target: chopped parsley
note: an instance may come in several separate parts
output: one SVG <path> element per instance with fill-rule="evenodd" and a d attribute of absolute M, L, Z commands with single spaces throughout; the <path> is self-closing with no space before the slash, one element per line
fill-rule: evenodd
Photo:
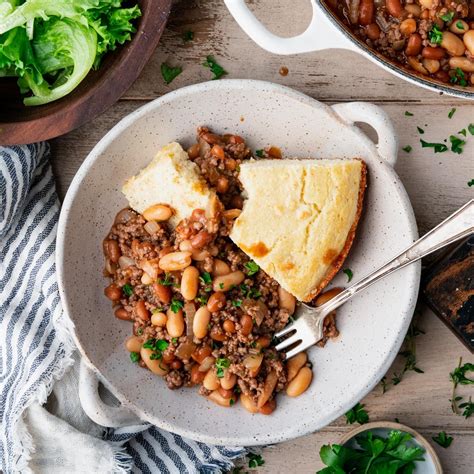
<path fill-rule="evenodd" d="M 456 23 L 456 27 L 461 30 L 464 30 L 464 26 L 462 22 L 461 21 L 457 21 Z"/>
<path fill-rule="evenodd" d="M 142 327 L 139 327 L 136 332 L 138 336 L 142 335 L 144 330 L 143 329 Z"/>
<path fill-rule="evenodd" d="M 443 36 L 443 32 L 441 31 L 437 25 L 434 25 L 432 29 L 428 32 L 428 37 L 429 41 L 433 44 L 441 44 Z"/>
<path fill-rule="evenodd" d="M 255 468 L 261 466 L 265 464 L 265 462 L 261 455 L 253 453 L 248 453 L 247 456 L 249 460 L 248 465 L 249 468 Z"/>
<path fill-rule="evenodd" d="M 468 84 L 464 73 L 459 67 L 454 70 L 454 75 L 450 77 L 450 82 L 454 84 L 457 84 L 465 88 Z"/>
<path fill-rule="evenodd" d="M 248 276 L 252 276 L 256 274 L 259 270 L 260 269 L 259 265 L 252 261 L 249 261 L 244 265 L 247 270 L 247 274 Z"/>
<path fill-rule="evenodd" d="M 470 378 L 467 374 L 474 373 L 474 363 L 466 363 L 462 366 L 462 358 L 460 358 L 458 366 L 450 374 L 450 378 L 453 384 L 452 397 L 450 400 L 453 413 L 460 414 L 459 409 L 463 409 L 462 415 L 467 419 L 474 414 L 474 403 L 471 396 L 467 402 L 463 401 L 463 396 L 456 396 L 456 389 L 458 385 L 467 385 L 474 384 L 474 377 Z M 461 401 L 463 403 L 457 403 Z"/>
<path fill-rule="evenodd" d="M 460 154 L 463 152 L 463 147 L 466 143 L 465 141 L 453 135 L 452 134 L 449 138 L 449 139 L 451 143 L 451 151 L 455 153 Z"/>
<path fill-rule="evenodd" d="M 184 306 L 183 302 L 173 298 L 171 302 L 170 308 L 173 313 L 178 313 L 180 309 L 182 309 Z"/>
<path fill-rule="evenodd" d="M 448 114 L 448 118 L 451 119 L 456 111 L 456 108 L 453 107 Z"/>
<path fill-rule="evenodd" d="M 450 22 L 451 22 L 455 14 L 453 11 L 450 11 L 442 15 L 440 15 L 440 18 L 444 21 L 449 23 Z"/>
<path fill-rule="evenodd" d="M 172 343 L 176 345 L 178 341 L 178 337 L 174 337 L 171 339 Z"/>
<path fill-rule="evenodd" d="M 472 180 L 468 181 L 468 183 L 467 183 L 469 187 L 474 186 L 474 179 L 470 179 Z"/>
<path fill-rule="evenodd" d="M 133 286 L 127 283 L 128 284 L 123 285 L 122 290 L 124 294 L 128 297 L 132 296 L 133 292 Z"/>
<path fill-rule="evenodd" d="M 204 272 L 199 278 L 203 284 L 207 285 L 212 283 L 212 278 L 209 272 Z"/>
<path fill-rule="evenodd" d="M 347 268 L 343 270 L 343 273 L 345 273 L 348 279 L 348 283 L 349 282 L 351 281 L 353 277 L 353 273 L 351 269 Z"/>
<path fill-rule="evenodd" d="M 222 289 L 224 288 L 224 283 L 220 282 L 222 283 L 219 283 L 219 288 Z"/>
<path fill-rule="evenodd" d="M 218 378 L 223 378 L 224 376 L 224 369 L 228 368 L 230 365 L 230 360 L 226 358 L 217 358 L 215 363 L 216 369 L 217 369 L 216 374 Z"/>
<path fill-rule="evenodd" d="M 194 38 L 194 32 L 189 30 L 188 30 L 184 32 L 182 36 L 184 42 L 189 42 L 193 40 Z"/>
<path fill-rule="evenodd" d="M 410 117 L 414 115 L 414 114 L 408 111 L 405 111 L 404 115 Z"/>
<path fill-rule="evenodd" d="M 182 68 L 178 66 L 179 67 L 172 67 L 168 65 L 165 62 L 161 64 L 161 73 L 164 80 L 166 84 L 170 84 L 178 75 L 182 73 Z"/>
<path fill-rule="evenodd" d="M 206 60 L 203 64 L 203 66 L 209 68 L 214 75 L 213 80 L 219 79 L 222 76 L 227 74 L 227 72 L 223 67 L 219 65 L 211 55 L 206 56 Z"/>
<path fill-rule="evenodd" d="M 423 140 L 419 140 L 422 146 L 422 148 L 433 148 L 435 153 L 440 153 L 445 152 L 449 149 L 448 148 L 445 144 L 439 143 L 430 143 Z"/>
<path fill-rule="evenodd" d="M 401 149 L 407 153 L 410 153 L 412 149 L 413 148 L 409 145 L 406 146 Z"/>
<path fill-rule="evenodd" d="M 232 300 L 232 305 L 235 307 L 240 307 L 242 304 L 242 300 Z"/>
<path fill-rule="evenodd" d="M 206 296 L 205 295 L 201 295 L 194 300 L 199 303 L 202 306 L 206 305 L 208 300 Z"/>
<path fill-rule="evenodd" d="M 424 129 L 422 129 L 422 128 L 418 126 L 417 128 L 418 132 L 418 133 L 423 134 L 425 133 Z"/>
<path fill-rule="evenodd" d="M 169 273 L 165 273 L 165 277 L 164 279 L 160 279 L 159 278 L 158 283 L 164 286 L 173 286 L 174 284 L 174 283 L 171 278 L 171 276 Z"/>
<path fill-rule="evenodd" d="M 166 340 L 153 338 L 148 340 L 143 344 L 143 348 L 151 349 L 153 352 L 150 356 L 150 360 L 158 360 L 162 358 L 162 352 L 166 350 L 168 348 L 169 344 Z"/>
<path fill-rule="evenodd" d="M 240 291 L 241 290 L 244 297 L 246 298 L 250 298 L 257 299 L 261 296 L 261 292 L 257 289 L 241 283 L 240 287 Z"/>
<path fill-rule="evenodd" d="M 262 149 L 258 149 L 255 151 L 255 155 L 260 158 L 263 158 L 264 156 L 264 150 Z"/>
<path fill-rule="evenodd" d="M 140 356 L 138 352 L 131 352 L 130 354 L 130 358 L 133 363 L 137 363 L 140 359 Z"/>
<path fill-rule="evenodd" d="M 437 443 L 437 444 L 444 448 L 448 448 L 451 444 L 453 440 L 452 436 L 447 435 L 445 431 L 441 431 L 437 436 L 431 438 Z"/>
<path fill-rule="evenodd" d="M 472 123 L 468 125 L 468 130 L 471 135 L 474 135 L 474 124 Z"/>
<path fill-rule="evenodd" d="M 457 133 L 460 134 L 466 137 L 467 136 L 467 132 L 465 128 L 461 130 Z"/>
<path fill-rule="evenodd" d="M 357 403 L 354 407 L 345 414 L 347 424 L 352 424 L 356 422 L 360 424 L 366 424 L 369 420 L 369 416 L 367 412 L 364 408 L 364 404 Z"/>
<path fill-rule="evenodd" d="M 232 406 L 235 404 L 235 401 L 232 397 L 229 401 L 229 405 Z"/>

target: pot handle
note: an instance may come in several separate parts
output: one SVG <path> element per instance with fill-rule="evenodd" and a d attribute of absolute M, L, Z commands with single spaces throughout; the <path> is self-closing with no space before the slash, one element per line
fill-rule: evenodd
<path fill-rule="evenodd" d="M 101 398 L 99 392 L 99 380 L 96 374 L 82 359 L 80 363 L 79 384 L 79 397 L 83 410 L 91 420 L 101 426 L 117 428 L 142 424 L 145 423 L 131 411 L 123 406 L 112 406 L 105 403 Z"/>
<path fill-rule="evenodd" d="M 316 0 L 311 0 L 312 8 L 312 19 L 307 29 L 299 35 L 288 38 L 281 37 L 272 33 L 262 25 L 246 5 L 245 0 L 224 0 L 229 11 L 242 29 L 254 42 L 264 49 L 272 53 L 284 55 L 302 53 L 334 48 L 340 48 L 356 51 L 355 46 L 336 29 L 331 26 L 325 15 L 318 14 L 318 9 Z"/>
<path fill-rule="evenodd" d="M 333 105 L 332 108 L 346 124 L 352 125 L 356 122 L 361 122 L 366 123 L 374 128 L 378 136 L 378 142 L 376 146 L 379 154 L 391 167 L 395 166 L 398 156 L 398 141 L 395 129 L 387 113 L 374 104 L 362 102 L 352 102 L 348 103 L 341 103 Z"/>

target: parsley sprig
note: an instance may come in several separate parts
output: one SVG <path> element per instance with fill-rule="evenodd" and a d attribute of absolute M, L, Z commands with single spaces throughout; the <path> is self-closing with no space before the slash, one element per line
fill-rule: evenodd
<path fill-rule="evenodd" d="M 152 360 L 157 360 L 162 358 L 162 353 L 168 348 L 169 344 L 166 340 L 153 338 L 148 340 L 143 344 L 143 348 L 151 349 L 153 352 L 150 356 L 151 361 Z"/>
<path fill-rule="evenodd" d="M 205 62 L 204 60 L 203 66 L 209 68 L 213 74 L 215 76 L 211 79 L 214 80 L 218 79 L 221 77 L 227 74 L 227 71 L 215 61 L 214 57 L 210 55 L 207 55 Z"/>
<path fill-rule="evenodd" d="M 230 365 L 230 360 L 226 358 L 217 358 L 215 364 L 217 370 L 216 373 L 217 377 L 220 378 L 224 377 L 224 369 L 228 368 Z"/>
<path fill-rule="evenodd" d="M 436 24 L 432 27 L 432 28 L 428 33 L 428 37 L 429 41 L 433 44 L 441 44 L 443 36 L 443 33 Z"/>
<path fill-rule="evenodd" d="M 460 414 L 459 409 L 463 409 L 462 416 L 468 418 L 474 414 L 474 402 L 472 402 L 472 397 L 469 397 L 468 401 L 463 401 L 464 397 L 460 396 L 456 396 L 456 390 L 459 385 L 467 385 L 474 384 L 474 363 L 466 363 L 462 365 L 462 356 L 459 360 L 458 366 L 450 374 L 450 378 L 453 384 L 452 397 L 450 400 L 453 413 Z M 473 373 L 472 378 L 468 376 L 469 373 Z"/>
<path fill-rule="evenodd" d="M 184 303 L 181 301 L 174 298 L 173 298 L 171 302 L 170 308 L 173 313 L 178 313 L 180 309 L 181 309 L 184 307 Z"/>
<path fill-rule="evenodd" d="M 127 283 L 128 284 L 123 285 L 122 290 L 124 294 L 128 297 L 132 296 L 133 292 L 133 286 Z"/>
<path fill-rule="evenodd" d="M 172 67 L 167 64 L 166 62 L 162 63 L 160 68 L 162 76 L 166 84 L 170 84 L 176 77 L 182 73 L 182 68 L 178 66 L 176 67 Z"/>
<path fill-rule="evenodd" d="M 364 408 L 365 405 L 357 403 L 354 407 L 345 414 L 347 424 L 352 424 L 356 422 L 360 424 L 366 424 L 369 420 L 369 416 L 367 412 Z"/>
<path fill-rule="evenodd" d="M 251 453 L 247 453 L 247 458 L 249 459 L 248 463 L 248 467 L 251 468 L 255 468 L 261 466 L 265 464 L 265 462 L 261 455 L 259 454 Z"/>
<path fill-rule="evenodd" d="M 248 277 L 249 276 L 252 276 L 256 274 L 260 269 L 259 265 L 257 264 L 253 261 L 250 261 L 244 264 L 245 269 L 246 268 Z"/>
<path fill-rule="evenodd" d="M 433 441 L 434 441 L 439 445 L 444 448 L 448 448 L 451 444 L 453 440 L 452 436 L 447 435 L 445 431 L 440 431 L 437 436 L 432 437 Z"/>
<path fill-rule="evenodd" d="M 347 268 L 343 270 L 343 273 L 345 273 L 348 279 L 348 283 L 352 280 L 353 276 L 353 273 L 351 269 L 349 268 Z"/>

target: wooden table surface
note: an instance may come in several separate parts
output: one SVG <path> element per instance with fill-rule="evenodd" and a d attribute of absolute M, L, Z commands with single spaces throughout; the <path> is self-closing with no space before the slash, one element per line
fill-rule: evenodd
<path fill-rule="evenodd" d="M 92 122 L 52 142 L 54 170 L 59 184 L 59 194 L 63 197 L 72 178 L 88 153 L 101 137 L 124 116 L 150 101 L 174 89 L 210 79 L 210 71 L 201 65 L 206 55 L 212 54 L 229 73 L 227 77 L 261 79 L 286 85 L 324 102 L 370 101 L 381 106 L 390 116 L 398 133 L 401 147 L 411 145 L 413 149 L 410 154 L 400 150 L 396 169 L 406 187 L 414 208 L 421 233 L 426 232 L 473 196 L 473 188 L 466 183 L 474 177 L 474 137 L 469 136 L 463 154 L 445 153 L 435 155 L 431 149 L 420 147 L 417 125 L 425 130 L 423 137 L 426 141 L 441 141 L 474 121 L 474 104 L 420 89 L 387 73 L 361 56 L 347 51 L 331 50 L 295 56 L 276 56 L 260 49 L 237 26 L 220 0 L 184 1 L 174 2 L 170 20 L 159 47 L 137 81 L 119 102 Z M 424 373 L 409 372 L 400 384 L 392 387 L 383 396 L 380 386 L 363 400 L 372 421 L 398 419 L 430 438 L 442 429 L 455 438 L 449 450 L 434 445 L 447 473 L 466 474 L 474 472 L 474 417 L 467 419 L 453 414 L 450 407 L 451 387 L 449 372 L 457 365 L 460 355 L 466 361 L 474 362 L 474 358 L 430 310 L 423 308 L 418 325 L 427 333 L 417 338 L 417 363 Z M 257 469 L 263 473 L 313 473 L 322 467 L 318 455 L 321 444 L 336 442 L 350 428 L 342 417 L 320 432 L 264 449 L 265 465 Z M 251 3 L 251 7 L 268 28 L 281 35 L 291 35 L 303 30 L 310 19 L 310 6 L 307 0 L 262 0 Z M 167 86 L 160 75 L 160 66 L 163 61 L 183 67 L 183 73 Z M 184 44 L 181 35 L 188 30 L 194 31 L 194 41 Z M 290 70 L 285 78 L 278 73 L 282 65 Z M 456 111 L 450 120 L 447 115 L 454 106 Z M 405 116 L 405 110 L 414 113 L 412 117 Z"/>

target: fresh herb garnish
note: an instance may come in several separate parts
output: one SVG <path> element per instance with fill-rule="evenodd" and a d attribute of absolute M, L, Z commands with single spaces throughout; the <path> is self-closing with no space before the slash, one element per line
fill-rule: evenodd
<path fill-rule="evenodd" d="M 249 287 L 248 285 L 242 284 L 240 286 L 240 290 L 241 290 L 244 297 L 246 298 L 250 298 L 257 299 L 261 296 L 261 292 L 257 289 L 253 287 Z"/>
<path fill-rule="evenodd" d="M 249 460 L 248 465 L 249 468 L 255 468 L 261 466 L 265 464 L 265 462 L 261 455 L 253 453 L 250 453 L 246 455 Z"/>
<path fill-rule="evenodd" d="M 474 123 L 470 123 L 472 124 L 469 124 L 467 128 L 468 128 L 469 133 L 472 135 L 474 135 Z"/>
<path fill-rule="evenodd" d="M 240 300 L 232 300 L 232 302 L 231 302 L 234 307 L 240 307 L 242 304 L 242 300 L 238 299 Z"/>
<path fill-rule="evenodd" d="M 464 402 L 459 404 L 459 408 L 463 409 L 463 412 L 460 414 L 463 416 L 467 419 L 468 418 L 474 414 L 474 402 L 472 402 L 472 397 L 469 397 L 469 398 L 468 402 Z"/>
<path fill-rule="evenodd" d="M 137 352 L 131 352 L 130 354 L 130 358 L 133 363 L 137 363 L 140 359 L 140 354 Z"/>
<path fill-rule="evenodd" d="M 407 474 L 415 472 L 415 461 L 423 461 L 424 449 L 411 443 L 412 435 L 397 430 L 389 431 L 387 438 L 376 435 L 371 431 L 355 436 L 359 449 L 335 444 L 321 446 L 320 453 L 321 459 L 327 467 L 317 472 L 317 474 L 371 473 L 386 474 L 402 473 Z"/>
<path fill-rule="evenodd" d="M 230 360 L 226 358 L 218 358 L 215 363 L 216 369 L 217 369 L 216 374 L 218 378 L 220 378 L 224 377 L 224 369 L 228 368 L 230 365 Z"/>
<path fill-rule="evenodd" d="M 264 156 L 264 150 L 262 149 L 258 149 L 255 151 L 255 155 L 260 158 L 263 158 Z"/>
<path fill-rule="evenodd" d="M 148 340 L 143 344 L 143 348 L 150 349 L 154 352 L 150 355 L 150 360 L 158 360 L 162 358 L 162 352 L 166 350 L 168 348 L 169 344 L 166 340 L 153 338 Z"/>
<path fill-rule="evenodd" d="M 466 143 L 465 141 L 453 135 L 452 134 L 449 138 L 449 139 L 451 143 L 451 151 L 455 153 L 460 154 L 463 152 L 463 147 Z"/>
<path fill-rule="evenodd" d="M 182 309 L 184 306 L 183 302 L 182 302 L 179 300 L 173 298 L 171 302 L 170 308 L 173 313 L 178 313 L 180 309 Z"/>
<path fill-rule="evenodd" d="M 463 400 L 463 396 L 455 396 L 456 389 L 458 385 L 465 385 L 474 384 L 474 379 L 467 376 L 467 372 L 474 372 L 474 363 L 466 363 L 462 366 L 462 356 L 459 360 L 458 366 L 450 374 L 450 378 L 453 384 L 452 397 L 450 400 L 453 413 L 459 414 L 459 408 L 464 409 L 462 414 L 465 418 L 469 418 L 474 412 L 474 404 L 471 398 L 471 396 L 467 402 L 457 403 Z"/>
<path fill-rule="evenodd" d="M 414 114 L 408 111 L 405 111 L 404 115 L 407 116 L 411 117 L 411 116 L 415 115 Z"/>
<path fill-rule="evenodd" d="M 472 180 L 468 181 L 468 183 L 467 183 L 469 187 L 474 186 L 474 179 L 470 179 Z"/>
<path fill-rule="evenodd" d="M 448 448 L 451 444 L 453 440 L 452 436 L 447 435 L 445 431 L 440 431 L 437 436 L 432 437 L 433 441 L 434 441 L 439 445 L 444 448 Z"/>
<path fill-rule="evenodd" d="M 204 295 L 200 295 L 199 297 L 195 298 L 195 301 L 199 303 L 202 306 L 206 305 L 208 300 L 208 298 Z"/>
<path fill-rule="evenodd" d="M 222 282 L 220 283 L 219 284 L 219 288 L 222 289 L 224 288 L 224 283 Z"/>
<path fill-rule="evenodd" d="M 162 307 L 157 307 L 151 310 L 152 314 L 156 314 L 162 312 L 163 312 L 164 308 Z"/>
<path fill-rule="evenodd" d="M 453 107 L 448 114 L 448 118 L 451 119 L 456 111 L 456 108 Z"/>
<path fill-rule="evenodd" d="M 449 149 L 448 148 L 445 144 L 439 143 L 430 143 L 420 139 L 420 141 L 422 148 L 433 148 L 435 153 L 440 153 L 445 152 Z"/>
<path fill-rule="evenodd" d="M 465 128 L 461 130 L 457 133 L 463 135 L 465 137 L 467 136 L 467 132 Z"/>
<path fill-rule="evenodd" d="M 217 63 L 213 57 L 214 56 L 208 56 L 207 55 L 206 60 L 203 64 L 203 66 L 209 68 L 214 75 L 213 80 L 214 80 L 218 79 L 224 75 L 228 74 L 227 73 L 224 68 Z"/>
<path fill-rule="evenodd" d="M 139 336 L 142 335 L 144 330 L 142 329 L 144 328 L 140 327 L 136 330 L 136 334 Z"/>
<path fill-rule="evenodd" d="M 442 15 L 440 15 L 440 17 L 443 21 L 447 22 L 451 22 L 453 18 L 455 13 L 451 11 L 448 12 Z"/>
<path fill-rule="evenodd" d="M 369 420 L 369 416 L 367 412 L 364 408 L 365 405 L 357 403 L 354 407 L 345 414 L 347 424 L 352 424 L 356 422 L 360 424 L 366 424 Z"/>
<path fill-rule="evenodd" d="M 407 153 L 410 153 L 412 149 L 413 148 L 409 145 L 406 146 L 401 149 Z"/>
<path fill-rule="evenodd" d="M 203 284 L 207 285 L 212 283 L 212 278 L 210 273 L 208 272 L 204 272 L 199 278 Z"/>
<path fill-rule="evenodd" d="M 461 30 L 464 30 L 464 26 L 462 22 L 461 21 L 457 21 L 456 23 L 456 27 Z"/>
<path fill-rule="evenodd" d="M 443 32 L 441 31 L 437 25 L 433 25 L 432 29 L 428 32 L 428 37 L 429 41 L 433 44 L 441 44 L 443 36 Z"/>
<path fill-rule="evenodd" d="M 160 279 L 159 278 L 158 283 L 164 286 L 173 286 L 174 284 L 173 279 L 172 281 L 171 276 L 169 273 L 165 273 L 165 277 L 164 279 Z"/>
<path fill-rule="evenodd" d="M 128 284 L 123 285 L 122 290 L 125 295 L 129 297 L 132 296 L 133 292 L 133 286 L 127 283 Z"/>
<path fill-rule="evenodd" d="M 192 31 L 188 30 L 184 32 L 182 37 L 184 42 L 189 42 L 193 40 L 194 38 L 194 32 Z"/>
<path fill-rule="evenodd" d="M 259 270 L 260 269 L 259 265 L 252 261 L 250 261 L 244 264 L 244 265 L 247 270 L 247 274 L 248 276 L 252 276 L 256 274 Z"/>
<path fill-rule="evenodd" d="M 345 273 L 348 279 L 348 283 L 349 282 L 351 281 L 353 277 L 353 273 L 351 269 L 347 268 L 343 270 L 343 273 Z"/>
<path fill-rule="evenodd" d="M 458 67 L 459 68 L 455 68 L 453 76 L 451 76 L 450 81 L 451 83 L 461 85 L 459 86 L 466 87 L 467 85 L 467 81 L 464 72 Z"/>
<path fill-rule="evenodd" d="M 171 340 L 174 345 L 176 345 L 178 341 L 178 337 L 173 337 Z"/>
<path fill-rule="evenodd" d="M 424 134 L 425 133 L 424 129 L 420 128 L 422 127 L 417 126 L 417 129 L 420 134 Z"/>
<path fill-rule="evenodd" d="M 166 84 L 170 84 L 178 75 L 182 73 L 182 68 L 178 66 L 176 67 L 172 67 L 168 65 L 165 62 L 161 64 L 161 73 L 164 80 Z"/>

